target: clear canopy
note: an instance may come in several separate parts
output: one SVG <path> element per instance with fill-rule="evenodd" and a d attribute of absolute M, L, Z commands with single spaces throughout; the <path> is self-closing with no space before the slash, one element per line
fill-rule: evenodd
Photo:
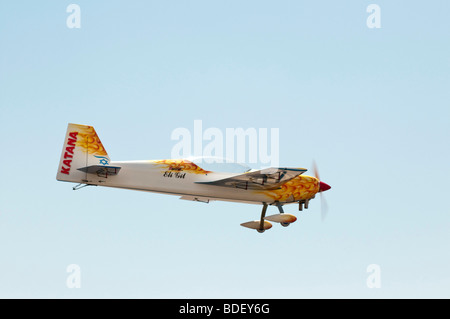
<path fill-rule="evenodd" d="M 200 167 L 205 170 L 210 171 L 216 172 L 237 173 L 243 173 L 247 172 L 251 170 L 251 168 L 245 164 L 234 162 L 228 159 L 219 157 L 191 157 L 187 159 Z"/>

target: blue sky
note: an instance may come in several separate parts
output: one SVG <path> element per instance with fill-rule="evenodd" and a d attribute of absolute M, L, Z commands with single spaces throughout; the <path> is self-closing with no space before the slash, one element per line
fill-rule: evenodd
<path fill-rule="evenodd" d="M 137 1 L 75 1 L 81 8 L 81 29 L 69 29 L 66 25 L 68 3 L 59 1 L 1 3 L 0 8 L 0 140 L 2 179 L 0 186 L 0 297 L 5 298 L 335 298 L 446 298 L 450 297 L 449 218 L 448 190 L 449 168 L 450 69 L 449 8 L 448 1 L 354 1 L 291 1 Z M 207 204 L 182 201 L 172 196 L 95 187 L 72 191 L 71 184 L 57 182 L 55 178 L 67 122 L 94 125 L 112 160 L 167 159 L 175 142 L 170 139 L 172 130 L 181 127 L 193 129 L 194 120 L 202 120 L 203 128 L 280 128 L 280 165 L 310 168 L 313 160 L 317 161 L 322 179 L 333 187 L 326 195 L 329 211 L 325 223 L 320 221 L 320 199 L 313 200 L 308 211 L 298 214 L 295 206 L 286 206 L 284 211 L 298 215 L 299 221 L 289 227 L 275 227 L 261 235 L 238 224 L 260 218 L 260 206 L 218 202 Z M 381 29 L 368 29 L 366 7 L 373 2 L 381 7 Z M 81 288 L 68 289 L 66 266 L 77 263 L 81 270 Z M 366 267 L 375 263 L 381 268 L 381 288 L 368 289 Z"/>

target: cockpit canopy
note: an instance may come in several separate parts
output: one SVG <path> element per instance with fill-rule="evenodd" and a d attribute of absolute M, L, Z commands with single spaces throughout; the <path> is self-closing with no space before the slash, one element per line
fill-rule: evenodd
<path fill-rule="evenodd" d="M 251 170 L 251 168 L 244 164 L 235 162 L 225 158 L 217 157 L 209 157 L 204 156 L 200 157 L 190 157 L 186 159 L 190 161 L 197 165 L 203 169 L 208 171 L 228 173 L 245 173 Z"/>

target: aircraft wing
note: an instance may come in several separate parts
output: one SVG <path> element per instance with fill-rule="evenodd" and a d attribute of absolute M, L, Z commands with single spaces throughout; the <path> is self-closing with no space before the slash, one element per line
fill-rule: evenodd
<path fill-rule="evenodd" d="M 307 170 L 303 168 L 268 168 L 260 170 L 253 171 L 219 180 L 204 182 L 195 182 L 201 184 L 236 188 L 256 190 L 265 190 L 276 189 L 286 182 L 306 172 Z"/>

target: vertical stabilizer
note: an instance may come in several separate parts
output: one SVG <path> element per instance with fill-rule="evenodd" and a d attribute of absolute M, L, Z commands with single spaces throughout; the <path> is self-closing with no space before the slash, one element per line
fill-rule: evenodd
<path fill-rule="evenodd" d="M 69 123 L 67 129 L 57 173 L 57 180 L 70 182 L 85 183 L 89 182 L 88 179 L 88 172 L 79 170 L 79 169 L 93 165 L 109 165 L 110 159 L 93 126 L 89 126 Z"/>

